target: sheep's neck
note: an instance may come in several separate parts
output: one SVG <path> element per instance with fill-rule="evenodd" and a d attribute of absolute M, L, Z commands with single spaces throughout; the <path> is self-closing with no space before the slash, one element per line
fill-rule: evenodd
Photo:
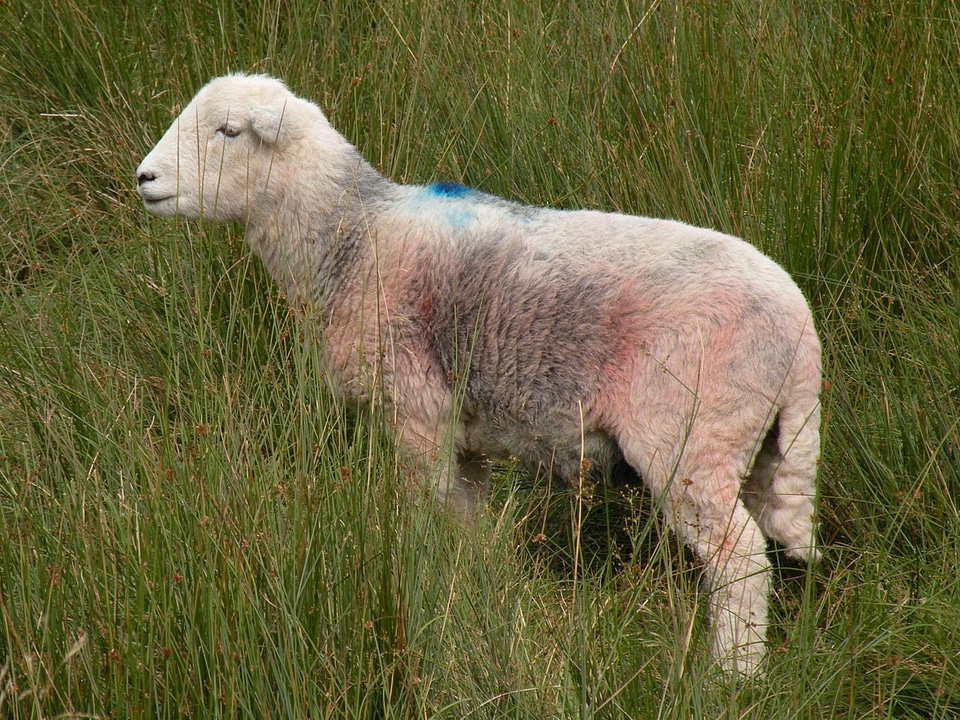
<path fill-rule="evenodd" d="M 293 304 L 315 304 L 326 295 L 331 281 L 342 277 L 346 278 L 357 269 L 342 261 L 346 258 L 355 258 L 358 239 L 344 233 L 357 225 L 355 218 L 362 213 L 362 200 L 351 181 L 351 174 L 342 166 L 299 171 L 295 178 L 286 178 L 281 172 L 271 181 L 272 187 L 262 194 L 251 210 L 246 229 L 249 245 Z"/>
<path fill-rule="evenodd" d="M 247 236 L 251 246 L 294 306 L 307 309 L 320 321 L 324 351 L 333 378 L 347 395 L 360 396 L 369 385 L 366 379 L 377 374 L 382 366 L 384 341 L 382 330 L 388 325 L 393 309 L 381 292 L 384 273 L 383 260 L 376 248 L 376 223 L 371 214 L 394 186 L 362 160 L 336 184 L 328 184 L 325 196 L 337 198 L 327 208 L 319 204 L 308 206 L 309 198 L 295 198 L 278 204 L 267 221 L 262 216 L 256 226 L 248 226 Z"/>

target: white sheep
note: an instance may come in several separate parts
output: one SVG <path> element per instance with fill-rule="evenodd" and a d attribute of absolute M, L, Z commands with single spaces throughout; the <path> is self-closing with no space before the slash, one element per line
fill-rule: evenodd
<path fill-rule="evenodd" d="M 468 515 L 487 490 L 492 461 L 513 456 L 576 481 L 586 458 L 623 458 L 646 482 L 669 521 L 706 565 L 714 633 L 713 653 L 727 669 L 752 674 L 764 656 L 769 576 L 766 537 L 781 543 L 788 555 L 815 561 L 814 504 L 819 448 L 820 347 L 808 303 L 786 272 L 749 244 L 728 235 L 671 221 L 589 211 L 565 211 L 523 206 L 455 184 L 398 185 L 381 176 L 330 124 L 317 106 L 292 94 L 281 81 L 262 76 L 230 75 L 216 79 L 200 90 L 137 169 L 138 189 L 148 212 L 245 224 L 248 242 L 293 303 L 312 306 L 320 323 L 324 357 L 340 394 L 351 400 L 370 396 L 376 382 L 393 418 L 400 449 L 424 479 L 434 478 L 438 499 Z"/>

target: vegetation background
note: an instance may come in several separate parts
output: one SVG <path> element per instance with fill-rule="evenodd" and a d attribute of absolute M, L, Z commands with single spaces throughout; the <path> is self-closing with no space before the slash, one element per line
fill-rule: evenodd
<path fill-rule="evenodd" d="M 266 718 L 954 718 L 960 716 L 960 182 L 960 8 L 943 0 L 826 0 L 820 3 L 737 0 L 498 2 L 261 0 L 257 2 L 6 0 L 0 1 L 0 716 L 15 718 L 261 717 Z M 638 490 L 560 491 L 503 467 L 488 511 L 474 529 L 459 529 L 428 504 L 410 503 L 375 406 L 348 412 L 327 392 L 309 334 L 247 251 L 240 230 L 148 219 L 135 194 L 134 168 L 187 100 L 212 76 L 235 70 L 274 73 L 323 107 L 336 127 L 385 173 L 400 182 L 459 181 L 521 202 L 671 217 L 741 235 L 787 267 L 812 302 L 826 351 L 821 509 L 825 562 L 810 572 L 785 566 L 777 576 L 767 673 L 748 683 L 724 677 L 710 664 L 698 567 L 659 522 Z"/>

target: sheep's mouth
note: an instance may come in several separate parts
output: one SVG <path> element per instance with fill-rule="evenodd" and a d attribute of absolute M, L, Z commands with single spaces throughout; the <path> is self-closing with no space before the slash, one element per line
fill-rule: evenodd
<path fill-rule="evenodd" d="M 172 217 L 177 213 L 178 199 L 176 195 L 169 195 L 161 197 L 142 197 L 145 210 L 149 213 L 160 216 L 167 217 Z"/>
<path fill-rule="evenodd" d="M 137 187 L 137 193 L 142 197 L 145 202 L 156 202 L 171 198 L 175 196 L 175 193 L 171 192 L 164 194 L 164 190 L 159 187 L 148 187 L 141 184 L 141 185 Z"/>
<path fill-rule="evenodd" d="M 150 205 L 164 202 L 176 198 L 176 192 L 168 192 L 165 194 L 162 188 L 147 184 L 140 183 L 136 189 L 138 194 L 141 198 L 145 205 Z"/>

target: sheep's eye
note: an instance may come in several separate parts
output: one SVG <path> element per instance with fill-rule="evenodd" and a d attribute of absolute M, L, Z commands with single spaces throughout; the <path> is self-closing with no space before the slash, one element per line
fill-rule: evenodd
<path fill-rule="evenodd" d="M 217 128 L 216 133 L 228 138 L 237 137 L 240 133 L 240 129 L 228 124 L 224 124 Z"/>

